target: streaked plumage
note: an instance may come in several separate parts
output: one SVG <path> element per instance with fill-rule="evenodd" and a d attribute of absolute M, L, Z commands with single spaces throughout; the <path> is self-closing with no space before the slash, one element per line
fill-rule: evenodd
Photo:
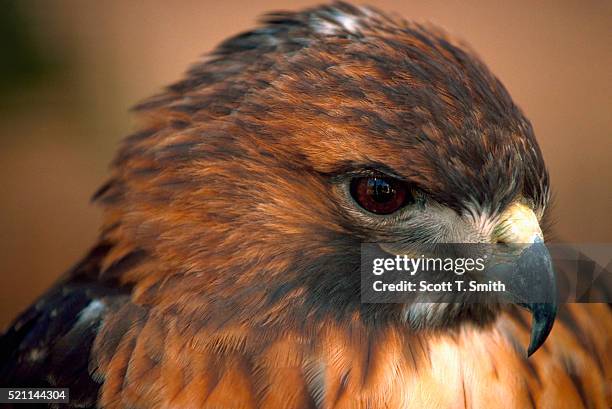
<path fill-rule="evenodd" d="M 605 408 L 610 406 L 612 316 L 606 305 L 572 305 L 563 309 L 547 342 L 528 360 L 524 348 L 529 342 L 529 315 L 511 306 L 502 311 L 462 308 L 436 313 L 418 323 L 426 328 L 417 330 L 406 320 L 402 305 L 361 305 L 359 297 L 359 242 L 389 239 L 480 242 L 489 240 L 503 212 L 521 197 L 542 222 L 549 199 L 548 176 L 530 124 L 498 81 L 475 55 L 435 28 L 396 20 L 374 10 L 339 3 L 299 12 L 270 15 L 261 27 L 226 41 L 210 57 L 191 68 L 187 77 L 138 107 L 147 125 L 125 140 L 114 163 L 111 178 L 95 197 L 106 213 L 99 243 L 60 283 L 14 323 L 2 339 L 1 386 L 69 385 L 74 405 L 114 408 L 408 408 L 472 407 Z M 426 194 L 425 210 L 395 224 L 370 217 L 355 209 L 340 187 L 342 178 L 361 169 L 374 169 L 411 182 Z"/>

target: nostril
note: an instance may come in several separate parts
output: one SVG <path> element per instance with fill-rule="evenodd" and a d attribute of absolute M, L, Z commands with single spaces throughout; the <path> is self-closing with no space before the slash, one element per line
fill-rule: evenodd
<path fill-rule="evenodd" d="M 496 252 L 506 253 L 511 251 L 512 246 L 513 248 L 512 243 L 503 238 L 495 238 L 495 236 L 492 240 L 493 246 L 494 247 Z"/>

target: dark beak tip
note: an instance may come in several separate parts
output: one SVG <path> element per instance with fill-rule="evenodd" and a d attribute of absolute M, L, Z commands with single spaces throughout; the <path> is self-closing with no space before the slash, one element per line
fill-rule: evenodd
<path fill-rule="evenodd" d="M 532 340 L 529 345 L 527 353 L 527 357 L 531 357 L 543 344 L 543 342 L 539 344 L 538 343 L 534 343 L 534 341 Z"/>
<path fill-rule="evenodd" d="M 530 343 L 528 348 L 527 355 L 529 357 L 535 353 L 544 343 L 548 337 L 554 325 L 557 309 L 556 303 L 533 303 L 524 305 L 532 314 L 532 323 Z"/>
<path fill-rule="evenodd" d="M 544 343 L 548 337 L 553 327 L 557 312 L 557 294 L 555 273 L 550 254 L 541 239 L 525 250 L 519 259 L 517 274 L 526 281 L 522 289 L 523 298 L 526 302 L 518 304 L 531 312 L 532 317 L 530 343 L 526 353 L 528 357 L 534 354 Z"/>

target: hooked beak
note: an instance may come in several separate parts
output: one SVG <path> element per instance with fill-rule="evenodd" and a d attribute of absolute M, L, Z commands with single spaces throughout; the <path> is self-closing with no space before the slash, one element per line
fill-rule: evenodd
<path fill-rule="evenodd" d="M 537 239 L 535 243 L 525 249 L 519 258 L 517 274 L 527 278 L 528 287 L 525 292 L 525 296 L 526 302 L 517 303 L 531 312 L 532 316 L 532 326 L 530 343 L 528 349 L 528 356 L 531 356 L 544 342 L 548 336 L 554 324 L 557 308 L 555 274 L 552 264 L 550 255 L 546 247 L 541 239 Z"/>
<path fill-rule="evenodd" d="M 496 242 L 506 244 L 511 248 L 519 248 L 520 252 L 512 265 L 512 271 L 507 271 L 506 281 L 510 284 L 510 295 L 518 305 L 530 311 L 532 316 L 532 323 L 530 343 L 528 349 L 528 357 L 536 352 L 543 344 L 547 338 L 553 326 L 557 310 L 557 298 L 555 274 L 550 254 L 543 241 L 543 236 L 536 217 L 532 210 L 520 203 L 515 203 L 506 210 L 496 231 Z"/>

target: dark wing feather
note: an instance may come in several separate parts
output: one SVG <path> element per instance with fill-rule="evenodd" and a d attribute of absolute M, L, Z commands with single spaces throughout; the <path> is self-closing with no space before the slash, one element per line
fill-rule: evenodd
<path fill-rule="evenodd" d="M 129 289 L 119 287 L 113 282 L 104 283 L 98 280 L 100 262 L 111 247 L 107 245 L 98 245 L 62 280 L 15 320 L 11 327 L 0 337 L 0 386 L 5 387 L 63 387 L 70 388 L 70 405 L 74 407 L 87 407 L 94 406 L 98 395 L 99 383 L 90 375 L 95 368 L 90 368 L 90 352 L 99 327 L 107 312 L 125 302 Z"/>

